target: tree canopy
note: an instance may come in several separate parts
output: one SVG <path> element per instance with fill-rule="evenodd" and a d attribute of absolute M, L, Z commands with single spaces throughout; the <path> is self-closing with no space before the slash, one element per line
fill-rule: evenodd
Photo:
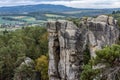
<path fill-rule="evenodd" d="M 93 79 L 98 80 L 120 80 L 120 45 L 114 45 L 110 46 L 107 46 L 101 50 L 96 51 L 96 57 L 90 60 L 90 61 L 87 65 L 83 66 L 83 70 L 84 69 L 81 76 L 81 80 L 95 80 Z"/>
<path fill-rule="evenodd" d="M 24 60 L 27 56 L 28 57 L 34 60 L 34 61 L 38 58 L 39 60 L 40 56 L 46 56 L 48 52 L 48 47 L 47 30 L 45 28 L 41 27 L 27 27 L 25 28 L 14 31 L 10 32 L 11 31 L 3 31 L 3 34 L 0 34 L 0 80 L 13 80 L 14 75 L 16 71 L 15 71 L 20 65 Z M 22 70 L 24 70 L 23 68 Z M 46 64 L 47 66 L 47 63 Z"/>

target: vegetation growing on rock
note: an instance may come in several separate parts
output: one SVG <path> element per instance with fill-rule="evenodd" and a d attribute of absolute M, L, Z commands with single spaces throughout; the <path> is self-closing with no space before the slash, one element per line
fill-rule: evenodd
<path fill-rule="evenodd" d="M 119 68 L 120 64 L 120 45 L 114 45 L 110 46 L 107 46 L 101 50 L 96 51 L 96 57 L 90 60 L 90 61 L 87 65 L 83 66 L 84 68 L 82 69 L 84 69 L 81 76 L 81 80 L 94 80 L 92 79 L 99 80 L 120 80 L 120 66 Z"/>

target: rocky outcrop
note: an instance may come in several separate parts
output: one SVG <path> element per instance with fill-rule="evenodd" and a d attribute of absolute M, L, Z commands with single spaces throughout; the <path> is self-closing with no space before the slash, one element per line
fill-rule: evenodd
<path fill-rule="evenodd" d="M 116 43 L 119 37 L 119 32 L 118 27 L 115 20 L 111 17 L 105 15 L 101 15 L 96 18 L 89 18 L 81 19 L 81 24 L 78 26 L 77 26 L 72 22 L 68 21 L 64 21 L 48 22 L 47 27 L 48 27 L 49 37 L 49 76 L 50 80 L 79 80 L 80 78 L 80 73 L 82 72 L 83 58 L 83 54 L 86 47 L 90 50 L 90 54 L 92 58 L 93 57 L 95 56 L 95 51 L 101 49 L 105 46 L 107 45 L 111 45 Z"/>
<path fill-rule="evenodd" d="M 98 16 L 97 18 L 92 18 L 90 21 L 87 21 L 88 31 L 89 29 L 88 34 L 89 44 L 88 42 L 89 46 L 89 48 L 91 53 L 91 57 L 92 55 L 94 58 L 95 54 L 95 51 L 103 48 L 104 46 L 109 45 L 115 44 L 118 40 L 119 36 L 119 30 L 117 26 L 116 22 L 113 18 L 113 17 L 106 16 L 104 15 L 100 15 L 102 16 Z M 87 19 L 89 20 L 89 18 Z"/>
<path fill-rule="evenodd" d="M 34 66 L 34 62 L 31 58 L 27 57 L 24 59 L 24 60 L 16 70 L 15 72 L 14 79 L 12 80 L 35 80 L 35 74 L 36 76 L 34 69 L 35 71 Z"/>

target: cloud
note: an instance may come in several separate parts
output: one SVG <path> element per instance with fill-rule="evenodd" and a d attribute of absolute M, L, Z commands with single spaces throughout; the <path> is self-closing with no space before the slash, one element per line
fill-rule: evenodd
<path fill-rule="evenodd" d="M 41 3 L 50 4 L 62 4 L 70 7 L 83 8 L 120 8 L 120 0 L 108 0 L 110 1 L 106 0 L 73 0 L 69 1 L 56 1 L 50 2 L 51 1 L 43 2 Z"/>
<path fill-rule="evenodd" d="M 52 4 L 59 5 L 63 5 L 71 7 L 80 8 L 120 8 L 120 0 L 108 0 L 110 1 L 106 0 L 0 0 L 0 6 L 10 6 L 21 5 L 25 5 L 40 4 Z"/>

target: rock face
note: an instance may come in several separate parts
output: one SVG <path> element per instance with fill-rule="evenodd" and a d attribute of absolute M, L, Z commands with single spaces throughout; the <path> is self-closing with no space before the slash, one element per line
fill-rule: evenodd
<path fill-rule="evenodd" d="M 83 59 L 83 53 L 86 48 L 87 48 L 91 51 L 90 52 L 91 57 L 95 57 L 95 51 L 101 49 L 105 46 L 107 45 L 111 45 L 116 43 L 119 37 L 119 30 L 115 20 L 111 17 L 103 15 L 102 15 L 95 18 L 89 18 L 83 19 L 82 18 L 81 23 L 78 27 L 72 22 L 68 21 L 64 21 L 48 22 L 47 27 L 48 27 L 49 37 L 49 76 L 50 80 L 78 80 L 80 79 L 80 75 L 82 71 Z"/>
<path fill-rule="evenodd" d="M 35 72 L 33 71 L 34 69 L 34 62 L 31 58 L 27 57 L 24 59 L 24 60 L 16 70 L 15 72 L 14 79 L 12 80 L 35 80 Z"/>
<path fill-rule="evenodd" d="M 94 57 L 95 55 L 95 51 L 99 49 L 102 49 L 104 46 L 109 45 L 115 44 L 118 40 L 119 36 L 119 30 L 115 21 L 113 18 L 114 17 L 109 17 L 104 15 L 100 15 L 102 16 L 98 16 L 97 18 L 94 18 L 87 22 L 88 30 L 90 31 L 88 31 L 89 47 L 91 53 L 92 54 L 90 55 Z"/>

